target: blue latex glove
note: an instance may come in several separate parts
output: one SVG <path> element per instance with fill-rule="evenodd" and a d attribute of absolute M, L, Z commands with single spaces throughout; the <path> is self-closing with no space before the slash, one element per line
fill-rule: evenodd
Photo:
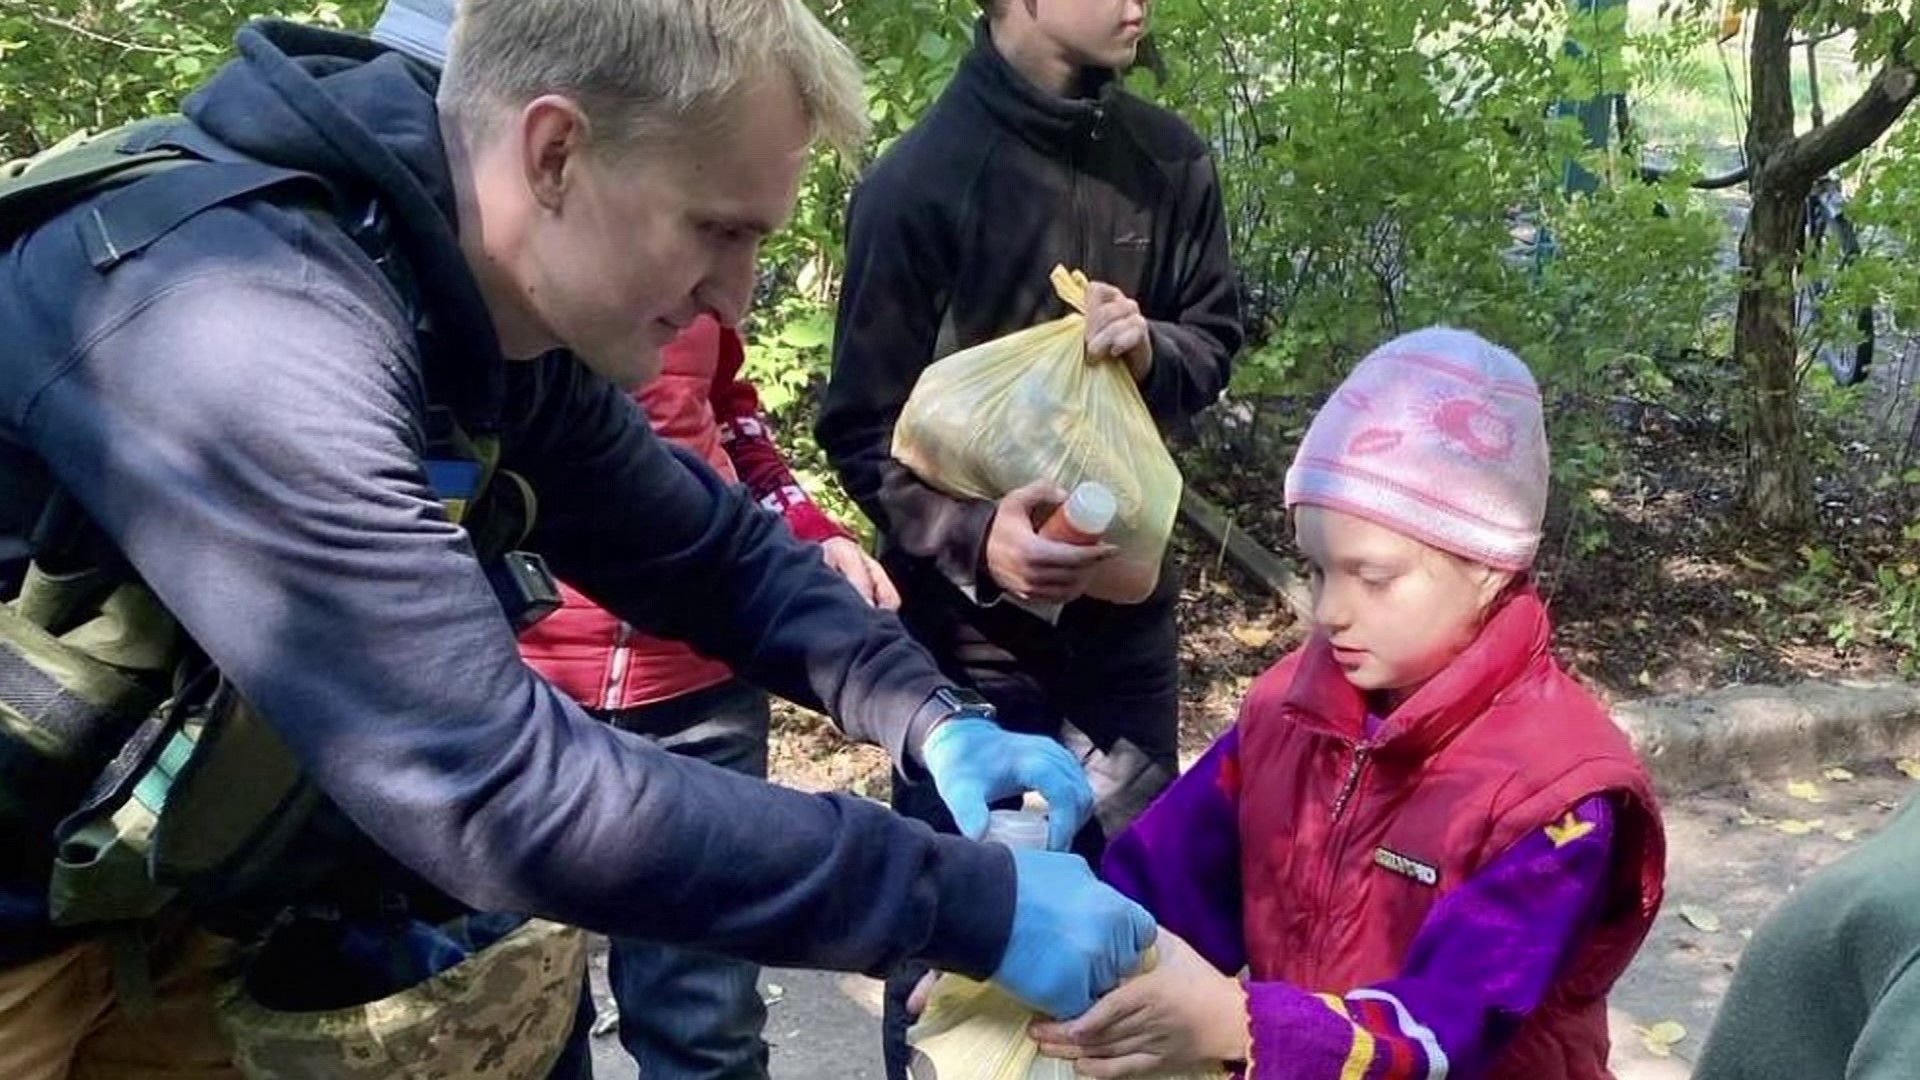
<path fill-rule="evenodd" d="M 1017 871 L 1015 909 L 1008 946 L 993 980 L 1021 1001 L 1050 1016 L 1067 1020 L 1086 1012 L 1100 996 L 1117 986 L 1122 977 L 1138 970 L 1157 933 L 1157 922 L 1145 909 L 1096 879 L 1086 861 L 1076 855 L 1050 852 L 1013 851 Z"/>
<path fill-rule="evenodd" d="M 1092 813 L 1093 795 L 1084 770 L 1075 756 L 1050 738 L 1006 732 L 991 720 L 965 716 L 938 723 L 926 738 L 919 757 L 963 835 L 978 840 L 988 828 L 990 803 L 1036 790 L 1048 801 L 1050 849 L 1064 851 Z"/>

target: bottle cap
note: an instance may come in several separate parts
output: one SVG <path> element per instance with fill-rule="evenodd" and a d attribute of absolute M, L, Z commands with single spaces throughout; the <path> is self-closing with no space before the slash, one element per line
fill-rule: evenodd
<path fill-rule="evenodd" d="M 998 843 L 1017 850 L 1045 850 L 1048 845 L 1048 814 L 1044 811 L 1022 810 L 991 810 L 989 816 L 989 824 L 983 839 L 990 843 Z"/>
<path fill-rule="evenodd" d="M 1094 481 L 1086 481 L 1074 488 L 1063 507 L 1067 522 L 1075 529 L 1090 536 L 1103 535 L 1112 524 L 1117 512 L 1117 499 L 1109 487 Z"/>

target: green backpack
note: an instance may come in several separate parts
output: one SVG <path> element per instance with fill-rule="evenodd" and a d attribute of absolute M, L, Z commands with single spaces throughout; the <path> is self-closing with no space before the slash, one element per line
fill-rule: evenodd
<path fill-rule="evenodd" d="M 164 607 L 86 519 L 76 500 L 60 491 L 49 502 L 31 539 L 33 557 L 12 600 L 0 605 L 0 827 L 8 834 L 35 836 L 56 820 L 49 902 L 53 920 L 62 925 L 136 924 L 173 905 L 217 905 L 263 884 L 325 799 L 304 777 L 278 735 L 206 661 Z M 338 215 L 349 206 L 322 176 L 256 162 L 220 144 L 181 117 L 165 117 L 66 142 L 0 171 L 0 250 L 56 215 L 86 203 L 86 213 L 72 217 L 94 269 L 106 272 L 206 209 L 262 194 L 316 201 Z M 536 505 L 524 480 L 497 467 L 497 439 L 468 437 L 446 408 L 430 417 L 428 472 L 452 519 L 466 529 L 517 625 L 525 626 L 558 605 L 557 588 L 538 556 L 512 550 L 529 531 Z M 411 304 L 412 288 L 385 248 L 358 237 Z M 354 216 L 367 234 L 378 213 Z"/>

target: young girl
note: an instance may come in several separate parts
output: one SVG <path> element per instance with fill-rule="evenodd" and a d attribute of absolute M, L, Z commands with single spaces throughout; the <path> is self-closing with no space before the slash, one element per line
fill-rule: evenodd
<path fill-rule="evenodd" d="M 1233 1064 L 1260 1078 L 1582 1080 L 1609 1076 L 1605 996 L 1645 937 L 1662 899 L 1664 837 L 1646 775 L 1606 712 L 1550 658 L 1548 617 L 1528 578 L 1544 516 L 1549 464 L 1538 388 L 1519 358 L 1467 332 L 1432 328 L 1391 341 L 1363 361 L 1314 420 L 1285 483 L 1299 548 L 1313 568 L 1314 632 L 1307 645 L 1258 678 L 1233 728 L 1108 850 L 1104 873 L 1160 919 L 1160 963 L 1071 1022 L 1035 1025 L 1042 1050 L 1097 1078 Z"/>

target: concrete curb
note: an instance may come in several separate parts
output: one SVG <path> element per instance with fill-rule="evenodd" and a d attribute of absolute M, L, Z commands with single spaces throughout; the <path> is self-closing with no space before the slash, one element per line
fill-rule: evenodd
<path fill-rule="evenodd" d="M 1699 694 L 1676 695 L 1618 703 L 1611 714 L 1642 755 L 1658 789 L 1665 794 L 1680 794 L 1743 779 L 1757 771 L 1816 768 L 1822 764 L 1920 751 L 1920 684 L 1896 680 L 1807 681 L 1785 686 L 1734 686 Z"/>

